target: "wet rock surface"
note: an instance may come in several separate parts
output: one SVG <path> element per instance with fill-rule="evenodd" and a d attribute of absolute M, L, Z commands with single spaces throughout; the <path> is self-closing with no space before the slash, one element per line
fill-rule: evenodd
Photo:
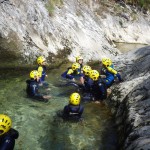
<path fill-rule="evenodd" d="M 141 48 L 132 52 L 130 52 L 117 58 L 115 64 L 118 68 L 118 70 L 122 71 L 122 75 L 124 79 L 124 82 L 114 85 L 113 90 L 113 94 L 110 102 L 112 107 L 112 111 L 115 115 L 116 119 L 116 124 L 118 128 L 118 132 L 120 139 L 119 138 L 120 147 L 122 147 L 122 149 L 131 150 L 149 150 L 150 148 L 150 131 L 149 133 L 150 125 L 150 46 L 146 46 L 148 47 Z"/>

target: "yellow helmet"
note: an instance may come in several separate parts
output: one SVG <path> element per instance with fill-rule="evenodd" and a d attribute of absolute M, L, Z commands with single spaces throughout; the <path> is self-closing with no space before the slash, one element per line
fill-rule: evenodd
<path fill-rule="evenodd" d="M 83 57 L 79 56 L 76 57 L 76 62 L 80 61 L 78 60 L 83 60 Z"/>
<path fill-rule="evenodd" d="M 100 75 L 98 71 L 97 70 L 93 70 L 91 71 L 90 72 L 90 78 L 95 81 L 97 81 L 98 80 Z"/>
<path fill-rule="evenodd" d="M 69 103 L 73 105 L 79 105 L 80 104 L 80 100 L 81 98 L 79 94 L 80 93 L 72 93 L 70 96 L 70 98 Z"/>
<path fill-rule="evenodd" d="M 30 78 L 38 77 L 39 76 L 39 72 L 36 70 L 34 70 L 30 72 Z"/>
<path fill-rule="evenodd" d="M 75 70 L 80 69 L 80 64 L 78 63 L 73 63 L 72 66 L 72 70 Z"/>
<path fill-rule="evenodd" d="M 5 133 L 7 133 L 10 129 L 12 125 L 12 121 L 11 120 L 7 115 L 1 114 L 0 115 L 0 136 L 4 134 Z"/>
<path fill-rule="evenodd" d="M 85 65 L 84 67 L 83 65 L 83 71 L 85 75 L 89 75 L 91 70 L 92 70 L 90 66 Z"/>
<path fill-rule="evenodd" d="M 43 62 L 47 60 L 42 56 L 41 56 L 37 58 L 37 62 L 39 65 L 43 63 Z"/>
<path fill-rule="evenodd" d="M 112 60 L 108 58 L 102 58 L 102 64 L 107 67 L 111 66 L 112 64 Z"/>

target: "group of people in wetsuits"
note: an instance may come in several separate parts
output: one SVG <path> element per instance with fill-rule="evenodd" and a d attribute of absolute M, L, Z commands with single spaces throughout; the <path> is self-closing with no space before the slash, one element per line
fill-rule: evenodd
<path fill-rule="evenodd" d="M 61 76 L 74 82 L 79 79 L 80 83 L 78 85 L 79 88 L 82 89 L 80 93 L 73 93 L 70 97 L 69 105 L 68 105 L 64 108 L 63 115 L 64 116 L 68 118 L 73 118 L 74 116 L 80 120 L 82 116 L 83 111 L 84 107 L 80 105 L 81 99 L 81 94 L 83 102 L 85 100 L 95 101 L 95 103 L 101 103 L 111 94 L 111 90 L 110 88 L 112 84 L 113 84 L 116 77 L 117 77 L 119 82 L 123 81 L 120 74 L 115 70 L 111 59 L 107 58 L 102 58 L 101 65 L 101 67 L 99 71 L 94 69 L 94 70 L 88 65 L 83 65 L 83 59 L 81 56 L 77 56 L 79 57 L 76 57 L 76 62 L 72 64 L 72 66 L 67 69 Z"/>
<path fill-rule="evenodd" d="M 113 83 L 114 83 L 115 77 L 117 77 L 119 82 L 123 81 L 122 80 L 121 75 L 115 70 L 112 62 L 111 59 L 107 58 L 103 58 L 101 62 L 101 68 L 98 72 L 98 70 L 94 70 L 88 65 L 83 65 L 83 59 L 81 56 L 77 56 L 79 57 L 76 57 L 76 62 L 72 64 L 72 66 L 67 69 L 61 76 L 66 79 L 70 80 L 75 86 L 75 84 L 79 87 L 82 92 L 75 92 L 71 94 L 69 100 L 69 104 L 65 106 L 60 116 L 65 120 L 73 120 L 78 121 L 82 120 L 82 116 L 84 109 L 85 108 L 81 105 L 81 101 L 85 96 L 86 98 L 84 99 L 87 99 L 91 101 L 95 101 L 95 103 L 100 103 L 104 101 L 108 96 L 111 92 L 110 88 Z M 39 56 L 37 60 L 38 67 L 30 72 L 30 80 L 26 81 L 27 85 L 26 90 L 28 97 L 41 101 L 47 102 L 50 97 L 51 99 L 51 95 L 46 95 L 39 92 L 40 87 L 44 87 L 47 91 L 48 87 L 48 83 L 45 81 L 46 73 L 46 60 L 43 56 Z M 17 139 L 19 135 L 18 131 L 12 128 L 12 122 L 8 115 L 0 114 L 0 150 L 13 150 L 15 143 L 15 139 Z M 78 81 L 79 79 L 79 82 L 75 82 Z"/>

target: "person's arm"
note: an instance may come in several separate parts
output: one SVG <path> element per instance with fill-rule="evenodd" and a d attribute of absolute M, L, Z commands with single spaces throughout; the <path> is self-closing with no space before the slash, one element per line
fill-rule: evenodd
<path fill-rule="evenodd" d="M 120 82 L 124 80 L 122 79 L 120 74 L 118 73 L 114 76 L 118 76 L 117 77 Z"/>
<path fill-rule="evenodd" d="M 82 75 L 80 78 L 80 83 L 84 86 L 85 86 L 84 83 L 84 77 Z"/>
<path fill-rule="evenodd" d="M 114 74 L 115 76 L 117 73 L 118 72 L 114 69 L 110 67 L 107 67 L 107 69 L 109 72 Z"/>
<path fill-rule="evenodd" d="M 101 100 L 108 98 L 107 97 L 107 91 L 105 86 L 101 83 L 99 83 L 99 88 L 101 92 Z"/>
<path fill-rule="evenodd" d="M 69 106 L 67 104 L 64 108 L 63 113 L 66 117 L 67 114 L 68 117 L 69 113 L 69 107 L 68 109 Z"/>
<path fill-rule="evenodd" d="M 82 107 L 81 105 L 80 108 L 78 116 L 81 117 L 83 113 L 84 109 L 83 105 Z"/>
<path fill-rule="evenodd" d="M 107 67 L 107 68 L 109 72 L 114 74 L 118 79 L 120 82 L 123 81 L 120 74 L 114 69 L 110 67 Z"/>
<path fill-rule="evenodd" d="M 73 70 L 71 69 L 69 69 L 66 75 L 66 78 L 71 79 L 75 78 L 74 77 L 73 75 L 72 77 Z"/>
<path fill-rule="evenodd" d="M 17 139 L 18 139 L 19 135 L 19 132 L 16 130 L 12 128 L 9 130 L 9 134 L 10 133 L 12 138 Z"/>

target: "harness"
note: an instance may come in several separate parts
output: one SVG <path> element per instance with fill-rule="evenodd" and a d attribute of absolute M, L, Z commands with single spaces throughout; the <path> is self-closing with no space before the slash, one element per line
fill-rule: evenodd
<path fill-rule="evenodd" d="M 74 106 L 70 107 L 72 106 L 69 106 L 69 114 L 70 116 L 74 115 L 78 115 L 80 111 L 80 104 L 78 108 L 73 107 L 75 108 L 72 107 Z"/>

